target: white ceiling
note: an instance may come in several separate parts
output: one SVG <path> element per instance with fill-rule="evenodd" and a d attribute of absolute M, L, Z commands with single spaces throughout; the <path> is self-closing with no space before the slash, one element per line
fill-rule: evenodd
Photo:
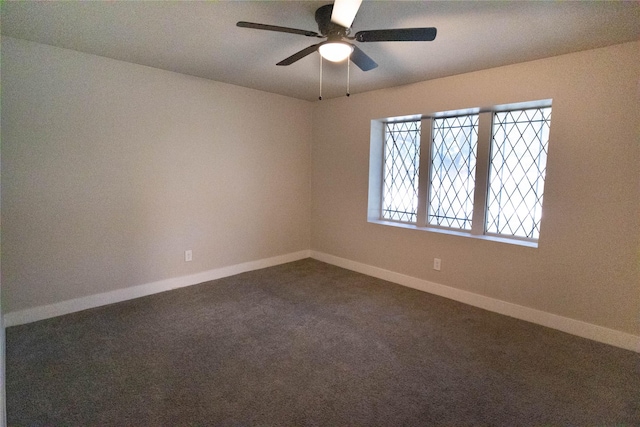
<path fill-rule="evenodd" d="M 307 100 L 317 100 L 319 87 L 319 55 L 315 53 L 289 66 L 275 66 L 277 62 L 320 40 L 297 35 L 235 27 L 240 20 L 318 31 L 313 15 L 318 7 L 331 2 L 325 1 L 217 1 L 197 2 L 159 1 L 110 2 L 4 1 L 1 7 L 1 23 L 3 35 L 52 45 Z M 640 2 L 634 1 L 510 1 L 382 1 L 364 0 L 353 26 L 353 33 L 361 30 L 412 27 L 438 27 L 437 39 L 432 42 L 400 42 L 358 43 L 360 47 L 380 65 L 366 73 L 351 65 L 351 94 L 357 93 L 625 42 L 638 40 L 640 32 Z M 330 64 L 324 61 L 323 98 L 343 96 L 346 89 L 346 64 Z"/>

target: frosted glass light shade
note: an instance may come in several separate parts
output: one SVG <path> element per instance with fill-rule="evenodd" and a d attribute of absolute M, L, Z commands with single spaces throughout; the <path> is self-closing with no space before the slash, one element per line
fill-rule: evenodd
<path fill-rule="evenodd" d="M 319 48 L 319 52 L 322 57 L 327 60 L 334 62 L 339 62 L 344 60 L 349 57 L 353 50 L 353 46 L 345 43 L 339 42 L 331 42 L 323 44 Z"/>

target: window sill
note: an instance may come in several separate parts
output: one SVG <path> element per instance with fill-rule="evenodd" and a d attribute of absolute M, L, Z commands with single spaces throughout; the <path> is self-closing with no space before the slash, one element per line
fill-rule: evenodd
<path fill-rule="evenodd" d="M 414 224 L 399 222 L 384 220 L 369 219 L 368 222 L 374 224 L 423 231 L 431 232 L 475 239 L 480 240 L 509 244 L 532 248 L 538 248 L 538 242 L 498 236 L 486 235 L 478 235 L 468 232 L 449 229 L 433 227 L 426 227 L 418 226 Z"/>

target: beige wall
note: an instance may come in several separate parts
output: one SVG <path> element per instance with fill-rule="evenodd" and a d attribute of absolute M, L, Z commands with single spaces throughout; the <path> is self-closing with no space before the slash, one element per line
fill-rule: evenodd
<path fill-rule="evenodd" d="M 640 70 L 640 45 L 632 43 L 315 103 L 311 103 L 15 39 L 2 38 L 2 305 L 5 313 L 307 249 L 311 249 L 521 305 L 638 335 L 640 306 L 638 251 L 640 244 L 640 110 L 637 87 Z M 526 101 L 553 98 L 553 113 L 542 231 L 538 249 L 367 223 L 370 123 L 372 119 Z M 431 269 L 434 256 L 443 259 L 440 273 Z M 193 249 L 194 262 L 183 262 L 185 249 Z"/>
<path fill-rule="evenodd" d="M 640 308 L 640 283 L 638 270 L 640 235 L 640 165 L 638 84 L 640 76 L 640 43 L 630 43 L 621 45 L 429 81 L 409 86 L 377 91 L 315 103 L 312 157 L 312 249 L 318 251 L 547 312 L 638 335 Z M 553 110 L 541 234 L 538 249 L 423 231 L 410 230 L 367 223 L 370 123 L 372 119 L 520 102 L 553 98 Z M 442 258 L 442 270 L 437 272 L 432 269 L 433 257 Z"/>
<path fill-rule="evenodd" d="M 15 39 L 2 38 L 2 302 L 5 313 L 302 250 L 310 247 L 310 156 L 312 103 Z M 193 249 L 193 262 L 184 263 L 184 250 Z"/>

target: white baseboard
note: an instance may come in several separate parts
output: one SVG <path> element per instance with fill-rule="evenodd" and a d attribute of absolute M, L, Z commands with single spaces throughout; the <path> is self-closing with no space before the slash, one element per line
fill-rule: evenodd
<path fill-rule="evenodd" d="M 3 317 L 5 327 L 13 326 L 32 322 L 109 304 L 120 302 L 157 293 L 201 283 L 234 275 L 249 271 L 260 269 L 291 262 L 310 257 L 310 250 L 301 251 L 264 259 L 257 260 L 202 272 L 191 275 L 178 277 L 116 290 L 37 307 L 6 313 Z"/>
<path fill-rule="evenodd" d="M 562 316 L 492 298 L 402 274 L 320 252 L 311 251 L 311 257 L 317 260 L 381 279 L 467 304 L 487 310 L 558 330 L 571 334 L 640 353 L 640 336 L 634 335 Z"/>
<path fill-rule="evenodd" d="M 191 275 L 178 277 L 89 296 L 23 310 L 6 313 L 3 317 L 5 327 L 23 324 L 145 296 L 259 269 L 295 261 L 309 257 L 347 269 L 457 301 L 494 312 L 555 329 L 589 339 L 640 353 L 640 337 L 623 332 L 515 304 L 417 278 L 365 264 L 316 251 L 305 250 L 297 252 L 215 269 Z"/>

